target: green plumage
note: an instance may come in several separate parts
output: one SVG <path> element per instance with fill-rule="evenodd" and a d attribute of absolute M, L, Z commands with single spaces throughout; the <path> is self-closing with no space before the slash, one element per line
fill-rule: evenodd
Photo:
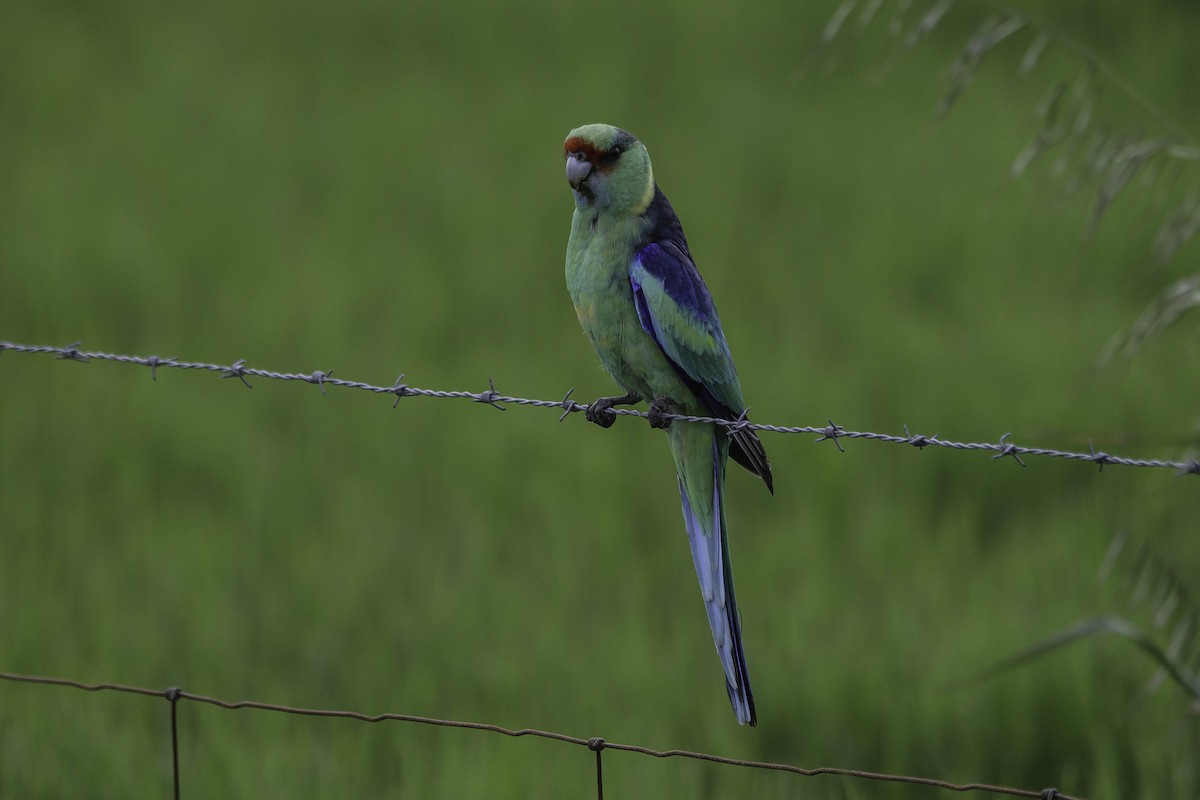
<path fill-rule="evenodd" d="M 671 397 L 685 413 L 702 413 L 703 409 L 673 368 L 663 351 L 643 329 L 636 312 L 630 287 L 629 266 L 635 246 L 645 234 L 644 221 L 636 215 L 588 214 L 576 209 L 567 254 L 566 281 L 581 327 L 595 348 L 604 367 L 622 388 L 643 398 Z"/>

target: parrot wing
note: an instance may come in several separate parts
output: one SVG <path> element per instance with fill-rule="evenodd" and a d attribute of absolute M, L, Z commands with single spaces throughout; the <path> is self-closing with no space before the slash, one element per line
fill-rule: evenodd
<path fill-rule="evenodd" d="M 654 339 L 679 375 L 714 417 L 735 420 L 745 411 L 740 382 L 710 294 L 697 270 L 684 242 L 669 239 L 650 243 L 638 250 L 630 268 L 630 278 L 637 313 L 643 329 Z M 763 479 L 773 493 L 771 470 L 763 446 L 752 430 L 739 430 L 733 434 L 730 455 L 740 464 Z"/>

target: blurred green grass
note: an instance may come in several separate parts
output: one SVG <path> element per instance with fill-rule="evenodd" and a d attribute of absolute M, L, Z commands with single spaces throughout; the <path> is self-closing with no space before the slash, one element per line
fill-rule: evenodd
<path fill-rule="evenodd" d="M 561 173 L 560 139 L 583 121 L 620 123 L 645 140 L 719 306 L 756 420 L 924 433 L 1080 447 L 1121 436 L 1123 454 L 1175 455 L 1155 442 L 1184 435 L 1195 423 L 1194 330 L 1176 329 L 1132 364 L 1096 369 L 1096 352 L 1188 263 L 1194 244 L 1168 269 L 1151 265 L 1146 193 L 1120 197 L 1094 239 L 1082 240 L 1087 198 L 1063 198 L 1042 174 L 1013 181 L 1005 169 L 1035 128 L 1033 110 L 1055 66 L 1017 78 L 1018 51 L 997 54 L 945 122 L 932 123 L 945 71 L 979 14 L 968 7 L 880 82 L 864 78 L 879 57 L 862 51 L 834 70 L 794 80 L 831 8 L 617 4 L 587 11 L 550 4 L 382 4 L 30 5 L 10 8 L 0 38 L 0 338 L 261 366 L 439 388 L 497 388 L 526 396 L 589 398 L 612 389 L 577 327 L 561 277 L 571 201 Z M 988 683 L 950 690 L 947 685 L 1063 626 L 1121 602 L 1095 570 L 1117 529 L 1148 537 L 1195 577 L 1196 487 L 1166 475 L 1038 462 L 1026 469 L 976 456 L 849 443 L 847 453 L 797 437 L 767 436 L 779 494 L 730 475 L 732 546 L 761 727 L 739 730 L 728 710 L 686 549 L 667 448 L 642 426 L 625 420 L 607 432 L 547 413 L 407 398 L 393 412 L 386 399 L 259 381 L 251 391 L 208 375 L 57 363 L 9 354 L 0 359 L 0 668 L 300 705 L 463 718 L 743 757 L 913 773 L 1125 798 L 1197 795 L 1196 724 L 1171 686 L 1141 697 L 1149 666 L 1121 642 L 1097 642 Z M 591 756 L 558 745 L 407 726 L 293 719 L 181 707 L 183 785 L 188 796 L 591 796 Z M 0 795 L 161 797 L 169 783 L 165 707 L 154 701 L 0 684 Z M 1197 16 L 1188 4 L 1078 3 L 1051 6 L 1058 23 L 1093 45 L 1194 132 Z M 913 790 L 614 755 L 604 765 L 613 796 L 926 796 Z"/>

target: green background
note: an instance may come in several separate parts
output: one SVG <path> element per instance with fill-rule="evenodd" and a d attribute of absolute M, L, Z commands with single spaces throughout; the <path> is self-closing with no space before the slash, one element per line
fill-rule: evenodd
<path fill-rule="evenodd" d="M 1029 76 L 1018 71 L 1028 32 L 1001 47 L 945 120 L 935 118 L 950 66 L 989 8 L 964 2 L 890 71 L 882 22 L 814 60 L 814 45 L 835 4 L 314 3 L 213 3 L 8 4 L 0 31 L 0 339 L 255 366 L 433 388 L 484 389 L 554 400 L 572 386 L 582 401 L 614 389 L 578 329 L 561 276 L 572 203 L 559 150 L 567 130 L 590 121 L 618 123 L 645 141 L 718 305 L 756 421 L 926 434 L 1063 447 L 1178 458 L 1197 418 L 1195 324 L 1179 324 L 1135 360 L 1097 368 L 1096 354 L 1171 281 L 1195 269 L 1194 242 L 1165 267 L 1150 256 L 1163 185 L 1136 183 L 1119 196 L 1093 238 L 1085 238 L 1090 192 L 1065 193 L 1048 158 L 1017 179 L 1008 165 L 1039 128 L 1034 111 L 1050 84 L 1079 74 L 1083 62 L 1056 43 Z M 739 469 L 729 472 L 732 553 L 761 725 L 739 729 L 729 709 L 688 554 L 669 455 L 660 434 L 626 418 L 608 431 L 540 409 L 499 412 L 461 400 L 402 399 L 256 379 L 252 390 L 208 374 L 65 362 L 9 352 L 0 356 L 0 669 L 306 706 L 431 715 L 798 764 L 892 771 L 1117 799 L 1197 796 L 1199 723 L 1176 685 L 1146 691 L 1154 666 L 1124 640 L 1093 640 L 983 683 L 958 681 L 1084 616 L 1116 612 L 1149 626 L 1148 606 L 1097 570 L 1115 533 L 1147 542 L 1196 587 L 1200 485 L 1167 472 L 1031 459 L 1027 469 L 979 454 L 848 442 L 844 454 L 807 436 L 763 435 L 777 475 L 775 498 Z M 179 710 L 185 797 L 594 797 L 592 754 L 562 744 L 408 725 L 308 719 L 184 704 Z M 166 702 L 0 682 L 0 796 L 164 797 L 171 786 Z M 1200 17 L 1191 3 L 1078 3 L 1043 9 L 1045 23 L 1086 43 L 1188 131 L 1199 131 Z M 610 797 L 933 797 L 930 790 L 608 754 L 604 774 Z M 1095 125 L 1153 132 L 1153 118 L 1107 84 Z"/>

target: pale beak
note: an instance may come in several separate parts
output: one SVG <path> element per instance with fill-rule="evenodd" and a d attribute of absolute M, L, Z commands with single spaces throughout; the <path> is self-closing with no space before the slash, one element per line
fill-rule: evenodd
<path fill-rule="evenodd" d="M 578 154 L 573 153 L 567 155 L 566 162 L 566 177 L 573 190 L 579 190 L 580 186 L 586 181 L 592 170 L 592 164 L 584 158 Z"/>

